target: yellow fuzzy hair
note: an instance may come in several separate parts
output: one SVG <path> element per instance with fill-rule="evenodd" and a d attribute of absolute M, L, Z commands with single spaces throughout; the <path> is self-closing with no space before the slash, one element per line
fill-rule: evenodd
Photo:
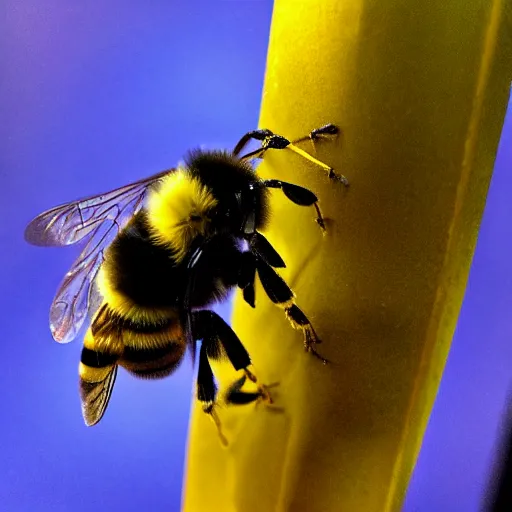
<path fill-rule="evenodd" d="M 86 382 L 93 383 L 100 382 L 104 381 L 112 370 L 113 365 L 109 365 L 105 367 L 96 368 L 88 366 L 81 362 L 79 364 L 79 374 L 80 378 Z"/>
<path fill-rule="evenodd" d="M 173 252 L 177 262 L 181 262 L 185 257 L 194 238 L 205 233 L 209 223 L 208 213 L 216 206 L 217 201 L 209 189 L 198 180 L 192 177 L 182 169 L 164 178 L 159 188 L 150 195 L 148 202 L 148 218 L 150 229 L 154 238 L 157 242 L 170 248 Z"/>

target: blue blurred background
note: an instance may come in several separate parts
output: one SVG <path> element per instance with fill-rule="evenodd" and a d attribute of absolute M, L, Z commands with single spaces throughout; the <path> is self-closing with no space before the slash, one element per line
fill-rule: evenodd
<path fill-rule="evenodd" d="M 177 511 L 179 507 L 193 377 L 190 363 L 184 363 L 173 378 L 156 382 L 138 381 L 121 372 L 107 415 L 97 427 L 87 430 L 81 418 L 77 388 L 77 365 L 81 348 L 78 342 L 63 347 L 52 341 L 48 328 L 48 309 L 57 285 L 77 253 L 73 248 L 40 250 L 24 244 L 22 232 L 30 218 L 44 209 L 67 200 L 110 189 L 176 164 L 187 149 L 199 145 L 231 147 L 242 133 L 257 126 L 272 6 L 271 0 L 199 2 L 152 1 L 62 2 L 55 0 L 5 0 L 0 19 L 0 214 L 0 245 L 4 251 L 0 268 L 2 329 L 0 382 L 1 402 L 0 511 Z M 512 266 L 512 176 L 505 171 L 512 168 L 512 112 L 505 130 L 465 300 L 449 360 L 405 506 L 406 512 L 478 511 L 487 480 L 500 420 L 505 406 L 512 367 L 511 342 Z M 219 311 L 228 318 L 229 304 Z"/>

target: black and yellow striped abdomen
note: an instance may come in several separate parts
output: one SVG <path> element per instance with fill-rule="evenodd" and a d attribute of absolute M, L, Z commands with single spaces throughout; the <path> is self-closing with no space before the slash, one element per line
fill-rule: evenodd
<path fill-rule="evenodd" d="M 163 318 L 153 323 L 135 321 L 121 316 L 112 311 L 108 304 L 104 304 L 99 310 L 85 336 L 81 362 L 80 376 L 84 375 L 82 366 L 86 366 L 85 375 L 92 377 L 96 373 L 100 378 L 102 374 L 101 369 L 116 364 L 141 377 L 154 378 L 161 377 L 169 374 L 179 362 L 185 350 L 186 344 L 185 331 L 177 311 L 170 310 L 168 318 Z"/>
<path fill-rule="evenodd" d="M 126 318 L 113 311 L 106 302 L 100 308 L 85 336 L 79 369 L 83 416 L 88 425 L 93 425 L 101 419 L 109 400 L 116 374 L 117 366 L 121 366 L 134 375 L 143 378 L 162 378 L 172 373 L 180 363 L 186 350 L 186 337 L 178 311 L 169 309 L 167 318 L 161 318 L 152 322 Z"/>

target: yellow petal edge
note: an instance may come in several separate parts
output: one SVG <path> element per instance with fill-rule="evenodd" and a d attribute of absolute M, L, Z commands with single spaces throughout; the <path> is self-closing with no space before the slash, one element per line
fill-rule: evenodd
<path fill-rule="evenodd" d="M 332 362 L 328 367 L 303 351 L 301 333 L 290 328 L 281 310 L 270 303 L 259 284 L 256 289 L 257 305 L 254 311 L 238 295 L 235 301 L 234 328 L 253 357 L 255 373 L 266 383 L 280 382 L 273 391 L 277 406 L 224 407 L 218 411 L 230 446 L 222 447 L 214 427 L 197 404 L 193 407 L 183 501 L 185 512 L 331 512 L 387 512 L 400 510 L 440 381 L 462 301 L 507 104 L 512 73 L 511 2 L 496 0 L 379 1 L 373 0 L 275 0 L 260 122 L 260 126 L 294 139 L 329 121 L 340 126 L 344 134 L 336 140 L 300 146 L 350 178 L 350 189 L 331 183 L 321 170 L 290 151 L 270 151 L 257 171 L 264 177 L 281 179 L 305 186 L 317 192 L 324 215 L 329 218 L 327 236 L 322 236 L 311 209 L 294 205 L 278 190 L 272 193 L 273 218 L 266 235 L 288 264 L 282 275 L 296 292 L 298 305 L 308 314 L 323 342 L 317 349 Z M 223 388 L 236 376 L 225 363 L 215 368 Z"/>

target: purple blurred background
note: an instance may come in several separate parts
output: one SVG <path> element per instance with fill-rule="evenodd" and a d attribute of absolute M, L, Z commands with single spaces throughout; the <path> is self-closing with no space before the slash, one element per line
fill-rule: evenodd
<path fill-rule="evenodd" d="M 408 512 L 469 512 L 482 510 L 483 498 L 491 477 L 490 471 L 496 456 L 495 452 L 502 437 L 502 420 L 510 404 L 512 377 L 512 127 L 512 102 L 510 102 L 501 139 L 496 163 L 463 304 L 445 371 L 410 487 L 404 510 Z"/>
<path fill-rule="evenodd" d="M 191 364 L 185 363 L 173 378 L 155 382 L 138 381 L 120 372 L 108 413 L 98 427 L 87 429 L 82 422 L 77 391 L 77 367 L 81 347 L 79 341 L 63 347 L 52 341 L 48 328 L 48 308 L 58 283 L 76 255 L 75 249 L 36 249 L 25 244 L 22 237 L 25 224 L 41 210 L 70 199 L 110 189 L 176 164 L 188 148 L 199 145 L 231 147 L 242 133 L 257 126 L 272 5 L 271 0 L 210 2 L 114 1 L 78 6 L 52 0 L 5 0 L 0 21 L 0 152 L 1 208 L 0 246 L 4 249 L 0 268 L 2 329 L 0 387 L 2 391 L 1 411 L 0 510 L 5 511 L 175 511 L 179 508 L 188 419 L 193 382 Z M 512 364 L 510 305 L 512 301 L 512 222 L 512 176 L 504 170 L 512 168 L 512 119 L 510 115 L 493 181 L 464 306 L 445 375 L 406 503 L 406 512 L 478 511 L 492 458 L 497 431 L 509 387 Z M 228 304 L 220 311 L 228 317 Z"/>

